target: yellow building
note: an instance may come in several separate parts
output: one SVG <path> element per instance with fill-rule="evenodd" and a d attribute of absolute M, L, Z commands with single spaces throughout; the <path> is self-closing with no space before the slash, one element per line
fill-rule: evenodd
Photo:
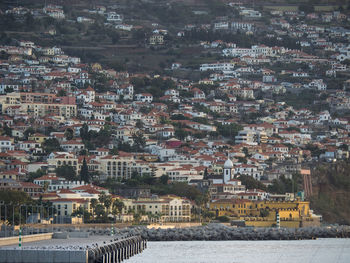
<path fill-rule="evenodd" d="M 59 116 L 61 116 L 67 118 L 75 117 L 77 114 L 77 105 L 73 104 L 66 104 L 54 103 L 50 104 L 42 103 L 22 103 L 21 105 L 24 110 L 28 113 L 28 115 L 36 117 L 42 117 L 46 115 L 53 114 Z"/>
<path fill-rule="evenodd" d="M 8 106 L 7 107 L 11 105 L 19 105 L 21 102 L 20 93 L 14 92 L 4 95 L 0 96 L 0 103 L 2 106 L 3 107 L 2 110 L 4 113 L 4 105 Z"/>
<path fill-rule="evenodd" d="M 42 143 L 48 138 L 47 136 L 39 133 L 35 133 L 35 134 L 28 136 L 28 140 L 30 141 L 34 141 L 41 144 Z"/>
<path fill-rule="evenodd" d="M 75 103 L 75 98 L 71 99 L 71 102 L 68 98 L 66 103 L 54 103 L 38 102 L 32 101 L 34 102 L 29 102 L 22 100 L 24 97 L 21 98 L 21 93 L 11 93 L 1 96 L 0 97 L 0 102 L 2 113 L 7 113 L 7 109 L 12 110 L 11 106 L 18 106 L 20 107 L 19 111 L 26 113 L 31 116 L 36 117 L 42 117 L 49 114 L 54 115 L 61 116 L 67 118 L 75 117 L 77 114 L 77 106 Z"/>
<path fill-rule="evenodd" d="M 164 44 L 164 36 L 160 34 L 156 34 L 152 35 L 149 39 L 149 44 L 152 45 L 160 45 Z"/>
<path fill-rule="evenodd" d="M 240 217 L 251 216 L 255 216 L 256 214 L 255 202 L 247 200 L 237 199 L 220 199 L 210 203 L 209 208 L 212 211 L 216 212 L 217 217 L 218 216 Z"/>
<path fill-rule="evenodd" d="M 47 160 L 49 165 L 49 168 L 53 171 L 57 168 L 61 166 L 66 165 L 72 166 L 76 173 L 78 174 L 78 173 L 80 169 L 78 161 L 78 159 L 75 154 L 62 152 L 58 152 L 56 153 L 51 153 L 51 154 Z"/>
<path fill-rule="evenodd" d="M 70 215 L 81 207 L 86 210 L 91 211 L 89 199 L 84 200 L 79 198 L 75 199 L 71 198 L 60 198 L 51 201 L 57 212 L 58 217 L 59 216 L 70 216 Z"/>
<path fill-rule="evenodd" d="M 320 218 L 314 215 L 310 209 L 308 201 L 291 201 L 287 202 L 277 201 L 255 201 L 231 199 L 229 200 L 218 200 L 211 202 L 209 207 L 211 211 L 216 212 L 216 216 L 227 216 L 235 219 L 244 220 L 247 226 L 266 227 L 270 227 L 276 225 L 277 221 L 277 213 L 279 214 L 280 220 L 280 226 L 285 227 L 299 227 L 312 225 L 314 226 L 320 224 Z"/>

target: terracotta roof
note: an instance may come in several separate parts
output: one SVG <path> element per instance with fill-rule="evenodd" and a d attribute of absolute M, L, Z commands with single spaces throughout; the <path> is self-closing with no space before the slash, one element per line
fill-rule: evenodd
<path fill-rule="evenodd" d="M 57 198 L 59 199 L 55 199 L 50 202 L 72 202 L 83 203 L 90 202 L 87 200 L 75 198 Z"/>
<path fill-rule="evenodd" d="M 41 189 L 42 187 L 36 184 L 29 182 L 21 182 L 19 183 L 23 186 L 21 187 L 32 188 L 36 188 L 40 189 L 39 188 Z"/>
<path fill-rule="evenodd" d="M 57 192 L 60 194 L 74 194 L 76 193 L 68 189 L 62 189 Z"/>

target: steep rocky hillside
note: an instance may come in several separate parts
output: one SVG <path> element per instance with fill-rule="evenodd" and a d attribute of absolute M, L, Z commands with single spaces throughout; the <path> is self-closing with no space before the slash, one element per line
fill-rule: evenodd
<path fill-rule="evenodd" d="M 317 213 L 322 214 L 324 221 L 329 223 L 350 224 L 350 163 L 345 161 L 332 164 L 323 164 L 317 167 L 312 173 L 313 195 L 311 199 L 311 206 L 315 211 Z"/>

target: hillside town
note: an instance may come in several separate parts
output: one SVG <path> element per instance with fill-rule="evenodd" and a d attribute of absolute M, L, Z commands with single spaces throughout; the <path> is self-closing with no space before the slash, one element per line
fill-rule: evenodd
<path fill-rule="evenodd" d="M 350 28 L 343 26 L 350 21 L 350 10 L 316 11 L 287 11 L 256 9 L 244 2 L 225 2 L 233 16 L 214 17 L 210 23 L 185 24 L 175 30 L 150 20 L 152 30 L 142 37 L 141 46 L 154 52 L 175 46 L 195 48 L 201 54 L 194 64 L 182 57 L 162 63 L 163 71 L 121 69 L 65 51 L 64 44 L 46 45 L 26 38 L 16 39 L 6 36 L 0 46 L 0 191 L 24 191 L 35 204 L 53 207 L 52 221 L 57 223 L 110 222 L 182 222 L 220 220 L 244 221 L 246 226 L 276 226 L 276 220 L 284 226 L 297 227 L 321 224 L 322 216 L 313 211 L 309 201 L 313 193 L 311 176 L 315 168 L 322 163 L 333 164 L 349 160 L 350 130 Z M 41 8 L 14 7 L 0 12 L 0 16 L 45 18 L 90 26 L 102 18 L 105 26 L 122 34 L 137 33 L 141 26 L 133 23 L 125 9 L 98 6 L 80 13 L 70 22 L 62 6 L 47 5 Z M 57 33 L 55 27 L 48 27 L 46 36 L 54 37 Z M 193 16 L 205 16 L 207 11 L 194 9 Z M 31 222 L 42 222 L 43 218 L 32 216 Z M 241 38 L 228 37 L 232 33 Z"/>

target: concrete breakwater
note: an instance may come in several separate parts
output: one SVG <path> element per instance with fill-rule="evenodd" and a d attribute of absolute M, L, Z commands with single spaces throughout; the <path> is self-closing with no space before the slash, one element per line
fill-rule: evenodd
<path fill-rule="evenodd" d="M 328 238 L 350 238 L 350 226 L 344 226 L 318 227 L 296 228 L 259 228 L 237 227 L 231 227 L 219 224 L 210 224 L 206 226 L 183 228 L 159 229 L 149 229 L 140 226 L 136 227 L 131 227 L 123 229 L 119 229 L 117 234 L 124 235 L 139 235 L 143 238 L 150 241 L 181 241 L 204 240 L 211 240 L 215 241 L 226 240 L 296 240 L 305 239 Z"/>
<path fill-rule="evenodd" d="M 57 243 L 54 239 L 44 245 L 42 244 L 35 244 L 31 246 L 26 246 L 21 248 L 15 247 L 5 247 L 0 249 L 0 262 L 36 263 L 43 262 L 48 263 L 52 262 L 69 263 L 118 263 L 130 258 L 134 255 L 140 253 L 145 249 L 147 245 L 146 241 L 140 236 L 132 236 L 123 238 L 117 237 L 110 237 L 101 242 L 97 242 L 92 238 L 88 240 L 84 239 L 77 243 L 72 241 L 71 239 L 66 239 L 63 244 L 62 241 Z"/>
<path fill-rule="evenodd" d="M 146 247 L 146 241 L 139 236 L 131 237 L 113 241 L 108 244 L 105 244 L 101 246 L 91 247 L 88 250 L 88 263 L 99 263 L 97 262 L 106 263 L 117 263 L 121 262 L 126 259 L 128 259 L 136 254 L 141 253 Z"/>

